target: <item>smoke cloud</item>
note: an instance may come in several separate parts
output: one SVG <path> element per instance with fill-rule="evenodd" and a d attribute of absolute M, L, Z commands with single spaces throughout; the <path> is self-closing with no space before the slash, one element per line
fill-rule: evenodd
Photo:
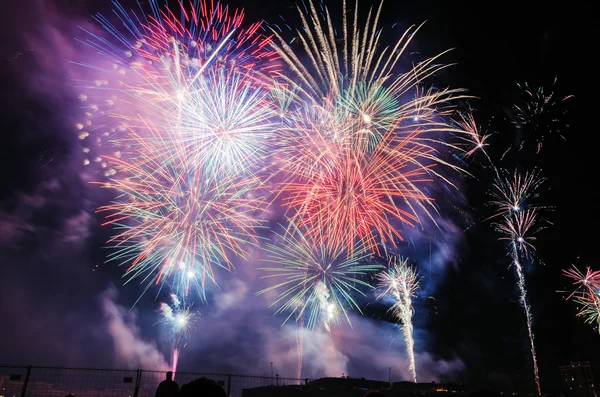
<path fill-rule="evenodd" d="M 141 368 L 155 370 L 165 370 L 170 367 L 166 362 L 163 355 L 158 349 L 156 343 L 142 339 L 140 330 L 136 322 L 136 316 L 135 311 L 130 311 L 116 303 L 118 294 L 116 288 L 111 286 L 99 296 L 99 300 L 100 306 L 106 322 L 107 331 L 112 338 L 114 345 L 115 364 L 119 366 L 123 365 L 130 369 Z"/>

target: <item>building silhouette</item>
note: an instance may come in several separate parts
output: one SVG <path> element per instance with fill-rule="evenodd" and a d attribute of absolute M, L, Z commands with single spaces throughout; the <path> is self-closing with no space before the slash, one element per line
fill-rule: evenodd
<path fill-rule="evenodd" d="M 595 380 L 594 366 L 591 362 L 587 361 L 585 362 L 572 362 L 567 365 L 560 366 L 561 381 L 563 392 L 565 393 L 570 397 L 599 397 L 597 391 Z"/>
<path fill-rule="evenodd" d="M 458 384 L 446 383 L 425 383 L 397 382 L 390 384 L 390 382 L 377 381 L 360 378 L 340 377 L 342 378 L 323 378 L 314 380 L 304 385 L 274 386 L 257 387 L 250 389 L 243 389 L 242 397 L 362 397 L 369 390 L 379 390 L 389 397 L 447 397 L 451 394 L 455 397 L 462 397 L 466 395 L 464 387 Z"/>

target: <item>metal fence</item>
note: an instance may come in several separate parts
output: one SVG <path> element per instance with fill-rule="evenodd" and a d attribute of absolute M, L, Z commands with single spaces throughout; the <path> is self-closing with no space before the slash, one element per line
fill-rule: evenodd
<path fill-rule="evenodd" d="M 70 395 L 77 397 L 154 397 L 158 384 L 165 379 L 165 371 L 106 369 L 76 368 L 47 367 L 33 366 L 23 367 L 15 366 L 0 366 L 0 397 L 64 397 Z M 215 381 L 222 385 L 229 397 L 242 397 L 244 389 L 268 386 L 277 387 L 309 383 L 309 379 L 282 378 L 277 375 L 270 377 L 224 374 L 214 374 L 187 372 L 177 372 L 174 377 L 180 386 L 193 380 L 204 377 Z"/>

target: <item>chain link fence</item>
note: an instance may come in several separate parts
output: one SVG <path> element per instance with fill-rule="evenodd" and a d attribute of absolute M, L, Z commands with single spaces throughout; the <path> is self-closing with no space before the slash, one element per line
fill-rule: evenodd
<path fill-rule="evenodd" d="M 165 371 L 105 369 L 71 368 L 31 366 L 26 367 L 12 366 L 0 366 L 0 397 L 65 397 L 70 395 L 76 397 L 154 397 L 156 389 L 160 382 L 165 379 Z M 177 372 L 174 377 L 180 386 L 198 378 L 206 378 L 214 380 L 222 386 L 230 397 L 242 397 L 245 390 L 261 387 L 271 387 L 276 388 L 309 383 L 309 379 L 282 378 L 277 375 L 270 377 L 224 374 L 214 374 L 187 372 Z"/>

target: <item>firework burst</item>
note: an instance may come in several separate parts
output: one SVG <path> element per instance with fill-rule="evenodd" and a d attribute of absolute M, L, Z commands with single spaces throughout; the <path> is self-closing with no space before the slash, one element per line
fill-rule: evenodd
<path fill-rule="evenodd" d="M 175 348 L 179 348 L 180 343 L 183 338 L 187 338 L 194 327 L 198 317 L 199 317 L 199 313 L 193 312 L 191 305 L 186 305 L 174 294 L 170 294 L 171 304 L 161 302 L 160 309 L 161 318 L 160 323 L 164 326 L 174 343 Z"/>
<path fill-rule="evenodd" d="M 150 125 L 146 121 L 137 128 L 145 132 L 145 136 L 155 148 L 156 155 L 164 158 L 177 160 L 183 158 L 192 166 L 201 167 L 212 173 L 219 169 L 231 173 L 253 173 L 261 166 L 260 162 L 267 154 L 267 146 L 272 143 L 270 139 L 273 128 L 272 120 L 275 113 L 267 100 L 268 90 L 255 86 L 248 76 L 233 72 L 227 74 L 222 70 L 203 77 L 181 94 L 177 101 L 164 106 L 162 114 L 153 116 L 150 120 L 158 120 Z M 163 137 L 159 140 L 155 138 L 158 133 L 148 133 L 155 130 Z"/>
<path fill-rule="evenodd" d="M 201 168 L 174 167 L 170 162 L 165 163 L 159 158 L 142 155 L 135 164 L 112 158 L 124 177 L 100 183 L 102 187 L 116 190 L 118 195 L 114 203 L 100 208 L 99 212 L 108 212 L 107 221 L 103 224 L 113 226 L 117 234 L 108 241 L 114 251 L 109 256 L 109 261 L 115 261 L 128 266 L 125 276 L 129 280 L 138 279 L 147 284 L 146 290 L 152 285 L 162 285 L 168 281 L 173 291 L 179 296 L 187 296 L 191 286 L 202 295 L 207 281 L 215 281 L 214 266 L 232 269 L 231 255 L 244 257 L 245 245 L 255 243 L 253 230 L 259 223 L 252 214 L 264 208 L 264 202 L 254 197 L 258 182 L 251 178 L 222 177 L 217 179 L 207 177 Z"/>
<path fill-rule="evenodd" d="M 460 131 L 464 131 L 463 135 L 459 133 L 457 137 L 466 148 L 464 155 L 466 157 L 472 157 L 477 151 L 482 151 L 491 164 L 491 160 L 484 148 L 490 144 L 486 142 L 491 135 L 489 134 L 483 134 L 480 127 L 476 122 L 472 113 L 462 114 L 464 113 L 459 113 L 460 120 L 456 122 Z"/>
<path fill-rule="evenodd" d="M 367 263 L 368 253 L 363 249 L 357 247 L 352 256 L 347 256 L 347 252 L 341 249 L 333 250 L 321 243 L 322 239 L 315 239 L 303 228 L 290 221 L 290 226 L 284 234 L 275 234 L 279 242 L 265 244 L 268 254 L 267 261 L 278 266 L 259 269 L 268 273 L 264 278 L 277 280 L 275 284 L 260 291 L 257 294 L 264 294 L 271 291 L 278 291 L 278 296 L 270 306 L 279 306 L 275 313 L 288 313 L 285 323 L 292 317 L 303 322 L 307 328 L 312 329 L 317 323 L 321 323 L 326 331 L 330 332 L 332 323 L 338 323 L 342 316 L 350 323 L 348 312 L 352 310 L 362 312 L 353 295 L 364 295 L 360 288 L 372 288 L 370 284 L 362 279 L 368 272 L 376 270 L 381 266 Z"/>
<path fill-rule="evenodd" d="M 378 287 L 382 290 L 377 299 L 381 299 L 387 297 L 392 299 L 393 304 L 390 309 L 397 320 L 401 322 L 402 326 L 402 330 L 405 342 L 408 359 L 409 367 L 413 382 L 417 382 L 414 350 L 413 327 L 412 319 L 414 312 L 412 301 L 417 295 L 419 287 L 419 279 L 415 270 L 408 265 L 408 258 L 404 259 L 394 257 L 390 257 L 388 269 L 377 276 L 379 283 Z"/>
<path fill-rule="evenodd" d="M 555 86 L 558 78 L 555 78 L 552 84 L 548 87 L 531 88 L 528 83 L 520 84 L 518 86 L 521 91 L 522 100 L 513 106 L 514 118 L 512 122 L 520 132 L 527 135 L 517 141 L 518 150 L 520 150 L 525 146 L 527 139 L 535 143 L 536 153 L 540 152 L 546 135 L 551 134 L 557 134 L 564 140 L 563 130 L 570 126 L 564 122 L 564 116 L 567 112 L 565 105 L 566 101 L 573 98 L 573 95 L 561 96 L 555 92 Z M 512 148 L 508 147 L 507 152 Z"/>
<path fill-rule="evenodd" d="M 578 304 L 580 308 L 577 315 L 584 318 L 585 322 L 591 325 L 595 323 L 600 334 L 600 271 L 594 271 L 588 266 L 585 273 L 573 266 L 571 269 L 563 270 L 563 274 L 567 277 L 573 280 L 574 291 L 569 295 L 567 299 L 571 299 Z"/>
<path fill-rule="evenodd" d="M 394 225 L 394 221 L 412 226 L 419 222 L 416 209 L 431 210 L 429 203 L 430 199 L 420 187 L 432 181 L 430 166 L 422 164 L 430 154 L 429 149 L 415 144 L 411 135 L 398 142 L 391 133 L 382 139 L 372 153 L 357 151 L 335 145 L 329 148 L 323 145 L 319 153 L 306 148 L 294 163 L 294 178 L 281 186 L 285 195 L 284 204 L 295 211 L 294 219 L 299 225 L 308 227 L 313 239 L 320 238 L 334 251 L 346 248 L 353 253 L 357 244 L 369 250 L 379 251 L 379 242 L 393 244 L 403 237 Z M 311 136 L 311 145 L 318 139 L 325 141 L 328 137 Z M 326 235 L 320 231 L 321 226 L 327 229 Z M 398 203 L 403 203 L 407 209 L 403 209 Z"/>
<path fill-rule="evenodd" d="M 307 227 L 313 239 L 320 234 L 316 221 L 328 230 L 324 236 L 330 249 L 335 251 L 343 247 L 352 252 L 356 243 L 378 253 L 381 245 L 392 244 L 403 238 L 397 227 L 403 224 L 413 226 L 421 222 L 423 216 L 434 221 L 435 208 L 425 190 L 436 180 L 451 184 L 435 166 L 442 165 L 455 171 L 460 170 L 443 158 L 446 152 L 465 152 L 462 148 L 440 138 L 445 134 L 472 136 L 447 120 L 452 111 L 450 101 L 460 97 L 462 90 L 443 90 L 425 89 L 422 85 L 423 80 L 445 68 L 436 63 L 437 57 L 430 58 L 413 66 L 410 71 L 400 74 L 395 71 L 404 52 L 418 29 L 410 29 L 391 47 L 382 49 L 379 22 L 381 5 L 369 14 L 364 28 L 359 28 L 357 13 L 349 19 L 345 0 L 343 4 L 342 29 L 334 31 L 329 11 L 324 5 L 316 6 L 312 1 L 307 3 L 307 15 L 298 7 L 303 29 L 298 32 L 297 40 L 300 51 L 294 49 L 276 32 L 273 46 L 292 73 L 293 77 L 280 75 L 280 87 L 295 92 L 295 100 L 285 100 L 288 108 L 280 128 L 283 145 L 279 154 L 283 181 L 277 188 L 286 209 L 295 214 L 292 219 L 301 227 Z M 305 56 L 310 61 L 305 65 L 301 60 Z"/>
<path fill-rule="evenodd" d="M 78 88 L 84 92 L 80 97 L 86 120 L 77 125 L 87 158 L 84 163 L 99 162 L 110 177 L 116 172 L 105 158 L 105 152 L 116 158 L 131 152 L 127 131 L 133 129 L 142 129 L 148 121 L 165 126 L 181 126 L 183 130 L 177 139 L 189 143 L 192 138 L 215 143 L 213 156 L 227 152 L 232 162 L 239 160 L 238 156 L 247 157 L 248 152 L 255 149 L 247 138 L 250 133 L 259 138 L 258 126 L 248 124 L 252 118 L 244 112 L 254 113 L 256 123 L 262 123 L 259 109 L 264 93 L 256 91 L 270 80 L 263 77 L 280 70 L 276 53 L 267 47 L 271 38 L 259 33 L 261 22 L 243 26 L 244 10 L 232 9 L 218 2 L 195 0 L 187 5 L 180 1 L 176 12 L 167 6 L 160 7 L 156 0 L 150 0 L 150 14 L 141 9 L 129 11 L 115 1 L 114 13 L 120 22 L 117 26 L 101 14 L 94 17 L 109 37 L 86 30 L 87 38 L 81 41 L 101 57 L 95 64 L 77 63 L 98 77 L 91 81 L 86 80 L 78 82 Z M 225 112 L 219 103 L 227 102 L 232 107 Z M 198 127 L 198 121 L 206 122 L 193 134 L 189 129 Z M 208 124 L 215 127 L 207 133 Z M 206 95 L 207 90 L 219 95 Z M 252 109 L 245 108 L 251 103 L 255 105 Z M 223 141 L 227 141 L 228 147 L 224 148 Z"/>
<path fill-rule="evenodd" d="M 539 188 L 545 182 L 545 178 L 542 178 L 539 171 L 535 170 L 531 172 L 527 171 L 524 174 L 516 171 L 511 175 L 508 171 L 495 169 L 496 174 L 491 193 L 492 199 L 488 204 L 496 208 L 496 214 L 492 217 L 510 217 L 512 213 L 514 215 L 529 209 L 535 210 L 543 208 L 538 206 L 535 201 L 539 196 Z"/>
<path fill-rule="evenodd" d="M 310 106 L 320 106 L 333 107 L 336 116 L 354 120 L 360 127 L 351 129 L 356 133 L 355 140 L 362 141 L 361 148 L 371 149 L 392 125 L 401 119 L 414 122 L 403 126 L 410 131 L 415 129 L 414 121 L 423 129 L 439 132 L 455 129 L 444 121 L 442 116 L 449 115 L 448 104 L 451 100 L 462 97 L 463 90 L 442 90 L 424 89 L 421 82 L 448 66 L 435 63 L 441 54 L 418 63 L 405 73 L 396 73 L 398 65 L 418 28 L 409 28 L 392 47 L 382 47 L 382 30 L 379 23 L 382 7 L 382 2 L 374 13 L 371 9 L 364 27 L 359 29 L 358 14 L 356 9 L 353 18 L 348 17 L 346 1 L 342 1 L 342 30 L 334 29 L 331 16 L 327 6 L 309 1 L 306 15 L 300 6 L 298 7 L 303 29 L 297 32 L 300 49 L 295 49 L 276 31 L 273 46 L 292 73 L 292 77 L 281 75 L 280 79 L 295 89 L 302 101 Z M 306 57 L 309 63 L 301 61 Z M 423 139 L 423 144 L 429 141 Z"/>

